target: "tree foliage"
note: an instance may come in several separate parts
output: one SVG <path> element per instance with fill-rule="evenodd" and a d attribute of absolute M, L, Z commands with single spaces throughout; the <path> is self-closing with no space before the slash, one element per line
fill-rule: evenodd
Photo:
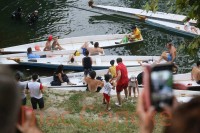
<path fill-rule="evenodd" d="M 170 10 L 175 10 L 176 13 L 181 14 L 185 14 L 190 18 L 196 20 L 197 20 L 197 22 L 196 27 L 200 28 L 200 0 L 167 0 L 167 5 L 171 5 L 170 8 L 171 6 Z M 191 55 L 197 55 L 198 51 L 199 53 L 200 43 L 200 36 L 194 38 L 190 44 L 182 44 L 180 47 L 180 49 L 184 49 L 183 48 Z M 147 2 L 145 6 L 144 6 L 147 11 L 151 10 L 151 11 L 155 12 L 158 8 L 159 2 L 163 2 L 160 0 L 147 0 Z"/>

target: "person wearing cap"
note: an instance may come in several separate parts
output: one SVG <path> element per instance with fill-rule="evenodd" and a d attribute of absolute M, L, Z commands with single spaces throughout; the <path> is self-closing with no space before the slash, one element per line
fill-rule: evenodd
<path fill-rule="evenodd" d="M 135 75 L 131 75 L 130 79 L 129 77 L 128 89 L 129 93 L 129 97 L 131 98 L 131 90 L 133 87 L 133 93 L 134 97 L 138 97 L 136 95 L 136 87 L 137 89 L 138 94 L 139 96 L 139 91 L 137 77 Z"/>
<path fill-rule="evenodd" d="M 48 38 L 47 43 L 46 41 L 45 47 L 43 51 L 51 51 L 51 47 L 52 49 L 51 44 L 52 39 L 53 41 L 53 36 L 51 35 L 49 35 Z"/>
<path fill-rule="evenodd" d="M 159 64 L 162 60 L 163 59 L 168 62 L 173 63 L 175 61 L 176 55 L 176 49 L 173 45 L 172 43 L 168 43 L 166 46 L 168 50 L 169 51 L 164 51 L 161 56 L 159 60 L 158 61 Z"/>

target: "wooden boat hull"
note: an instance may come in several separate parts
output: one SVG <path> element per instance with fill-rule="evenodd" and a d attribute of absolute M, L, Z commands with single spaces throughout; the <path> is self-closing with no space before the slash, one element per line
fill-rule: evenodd
<path fill-rule="evenodd" d="M 60 39 L 58 41 L 63 48 L 67 50 L 66 53 L 69 51 L 74 51 L 75 53 L 75 50 L 80 50 L 82 45 L 86 42 L 91 42 L 91 41 L 95 42 L 99 42 L 99 46 L 102 48 L 118 47 L 131 44 L 135 44 L 139 43 L 143 41 L 143 39 L 141 40 L 136 41 L 122 44 L 115 44 L 115 42 L 120 42 L 122 39 L 126 34 L 113 34 L 109 35 L 99 35 L 87 36 L 75 37 Z M 38 45 L 42 51 L 44 49 L 46 41 L 41 41 L 43 42 L 35 42 L 33 43 L 16 46 L 4 48 L 0 50 L 1 53 L 6 53 L 27 52 L 27 48 L 31 47 L 34 52 L 35 50 L 35 46 Z M 95 47 L 90 43 L 89 43 L 89 47 Z M 66 50 L 62 50 L 60 51 L 64 51 Z"/>

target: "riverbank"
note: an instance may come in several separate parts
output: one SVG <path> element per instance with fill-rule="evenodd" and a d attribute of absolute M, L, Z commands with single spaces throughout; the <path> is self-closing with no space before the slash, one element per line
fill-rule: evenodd
<path fill-rule="evenodd" d="M 108 112 L 104 110 L 106 109 L 105 104 L 102 104 L 102 94 L 98 93 L 75 91 L 51 90 L 47 89 L 44 95 L 45 103 L 45 107 L 43 111 L 37 113 L 36 118 L 37 116 L 37 123 L 41 130 L 45 133 L 53 133 L 57 132 L 62 133 L 77 133 L 82 132 L 80 133 L 92 132 L 90 133 L 101 132 L 117 133 L 120 132 L 134 132 L 139 133 L 139 126 L 143 123 L 140 123 L 137 115 L 136 114 L 136 110 L 137 98 L 134 98 L 133 101 L 129 100 L 123 103 L 123 107 L 116 107 L 114 104 L 117 100 L 115 96 L 111 98 L 111 106 L 112 110 Z M 163 123 L 162 117 L 158 115 L 155 122 L 157 123 L 155 128 L 155 132 L 161 132 L 162 128 L 161 124 Z M 28 105 L 31 105 L 29 99 Z"/>

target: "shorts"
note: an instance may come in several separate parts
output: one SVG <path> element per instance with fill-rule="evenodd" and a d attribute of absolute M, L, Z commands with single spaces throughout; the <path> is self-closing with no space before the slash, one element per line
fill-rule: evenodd
<path fill-rule="evenodd" d="M 37 104 L 38 104 L 40 109 L 44 108 L 44 102 L 43 97 L 39 99 L 32 97 L 31 96 L 31 101 L 32 107 L 33 109 L 37 109 Z"/>
<path fill-rule="evenodd" d="M 124 90 L 122 89 L 126 89 L 128 86 L 128 82 L 120 85 L 118 85 L 116 87 L 116 92 L 120 92 Z"/>
<path fill-rule="evenodd" d="M 84 69 L 84 75 L 87 76 L 92 70 L 93 69 Z"/>
<path fill-rule="evenodd" d="M 136 83 L 134 82 L 129 81 L 128 86 L 129 87 L 136 87 Z"/>
<path fill-rule="evenodd" d="M 169 54 L 167 54 L 167 61 L 172 61 L 172 56 Z"/>
<path fill-rule="evenodd" d="M 82 53 L 85 57 L 86 54 L 86 50 L 88 50 L 86 48 L 82 48 Z"/>
<path fill-rule="evenodd" d="M 104 93 L 103 94 L 104 98 L 105 98 L 107 103 L 111 102 L 110 101 L 110 96 L 108 94 Z"/>
<path fill-rule="evenodd" d="M 200 80 L 199 80 L 195 82 L 198 84 L 200 84 Z"/>

